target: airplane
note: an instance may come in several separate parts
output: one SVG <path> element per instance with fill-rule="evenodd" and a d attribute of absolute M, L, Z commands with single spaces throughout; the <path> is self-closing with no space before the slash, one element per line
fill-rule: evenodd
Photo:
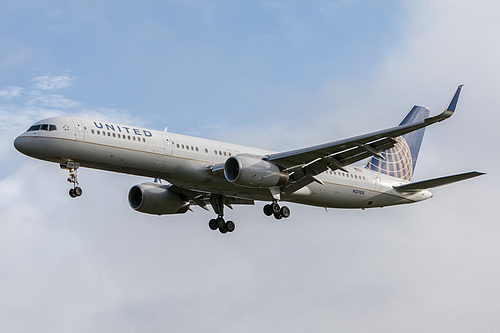
<path fill-rule="evenodd" d="M 430 109 L 415 105 L 397 126 L 357 136 L 294 150 L 278 152 L 162 131 L 77 117 L 61 116 L 40 120 L 15 139 L 14 146 L 19 152 L 34 158 L 56 163 L 69 172 L 70 196 L 76 198 L 83 194 L 76 174 L 80 167 L 91 168 L 151 178 L 155 180 L 133 186 L 128 193 L 128 203 L 137 212 L 159 215 L 184 214 L 195 205 L 207 210 L 209 204 L 217 216 L 209 221 L 209 228 L 224 233 L 235 231 L 235 222 L 224 220 L 224 207 L 232 209 L 234 205 L 252 205 L 257 201 L 270 202 L 262 207 L 265 215 L 281 219 L 290 217 L 290 208 L 279 205 L 280 201 L 327 208 L 352 208 L 363 209 L 413 203 L 428 199 L 433 196 L 429 189 L 479 176 L 485 173 L 474 171 L 420 181 L 411 182 L 426 127 L 449 118 L 454 114 L 462 87 L 460 84 L 448 106 L 441 114 L 429 117 Z M 363 161 L 369 160 L 363 165 L 357 165 Z"/>

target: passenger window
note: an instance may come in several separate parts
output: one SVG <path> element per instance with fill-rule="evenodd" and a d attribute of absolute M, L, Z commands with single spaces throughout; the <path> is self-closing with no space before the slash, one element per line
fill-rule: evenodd
<path fill-rule="evenodd" d="M 198 153 L 199 149 L 198 146 L 197 148 L 196 146 L 195 149 Z"/>
<path fill-rule="evenodd" d="M 129 134 L 128 136 L 128 140 L 131 140 L 131 138 Z"/>
<path fill-rule="evenodd" d="M 191 150 L 194 151 L 194 147 L 192 146 L 191 145 Z"/>
<path fill-rule="evenodd" d="M 133 141 L 136 141 L 136 137 L 134 135 L 133 137 Z"/>
<path fill-rule="evenodd" d="M 119 134 L 116 135 L 118 136 L 116 137 L 121 138 L 121 135 Z"/>
<path fill-rule="evenodd" d="M 216 156 L 217 154 L 217 150 L 214 150 L 215 154 Z"/>
<path fill-rule="evenodd" d="M 111 135 L 110 132 L 107 133 L 108 137 L 112 136 Z"/>
<path fill-rule="evenodd" d="M 91 129 L 91 134 L 94 134 L 95 133 L 94 129 Z"/>
<path fill-rule="evenodd" d="M 114 137 L 116 137 L 116 134 L 114 133 L 111 135 Z"/>
<path fill-rule="evenodd" d="M 100 131 L 98 129 L 97 131 L 97 135 L 100 135 Z"/>
<path fill-rule="evenodd" d="M 208 153 L 209 152 L 207 148 L 205 148 L 205 153 Z"/>
<path fill-rule="evenodd" d="M 146 142 L 145 138 L 142 138 L 142 141 L 145 142 Z"/>

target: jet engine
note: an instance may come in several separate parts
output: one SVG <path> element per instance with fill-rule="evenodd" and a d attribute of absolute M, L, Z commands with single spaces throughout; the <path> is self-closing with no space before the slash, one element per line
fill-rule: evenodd
<path fill-rule="evenodd" d="M 258 156 L 248 155 L 236 155 L 227 159 L 224 166 L 224 173 L 225 177 L 228 181 L 237 185 L 248 187 L 257 187 L 264 188 L 284 185 L 288 180 L 288 173 L 281 171 L 278 166 L 265 160 Z"/>
<path fill-rule="evenodd" d="M 170 214 L 181 214 L 186 212 L 189 208 L 189 201 L 179 194 L 169 190 L 169 186 L 156 183 L 149 182 L 133 186 L 130 190 L 128 196 L 129 205 L 135 210 L 143 213 L 159 215 Z"/>

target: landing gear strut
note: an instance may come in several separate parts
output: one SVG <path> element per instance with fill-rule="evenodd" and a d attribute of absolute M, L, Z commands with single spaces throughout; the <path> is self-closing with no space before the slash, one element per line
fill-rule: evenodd
<path fill-rule="evenodd" d="M 225 197 L 220 195 L 215 195 L 210 198 L 211 205 L 216 213 L 217 213 L 218 217 L 209 221 L 209 228 L 212 230 L 219 230 L 223 234 L 229 232 L 233 232 L 235 229 L 235 225 L 233 221 L 225 221 L 223 217 L 224 215 L 224 205 Z"/>
<path fill-rule="evenodd" d="M 70 197 L 75 198 L 81 196 L 83 192 L 81 188 L 78 185 L 77 175 L 77 171 L 80 165 L 79 163 L 70 161 L 63 164 L 60 164 L 60 168 L 69 170 L 69 178 L 66 180 L 74 186 L 69 190 L 69 193 Z"/>
<path fill-rule="evenodd" d="M 275 218 L 279 220 L 283 218 L 288 218 L 290 215 L 290 209 L 286 206 L 280 207 L 278 203 L 277 202 L 273 202 L 273 203 L 265 205 L 263 210 L 265 215 L 269 216 L 273 215 Z"/>

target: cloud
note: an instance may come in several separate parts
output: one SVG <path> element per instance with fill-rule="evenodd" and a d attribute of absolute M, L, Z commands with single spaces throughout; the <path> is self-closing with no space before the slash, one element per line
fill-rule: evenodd
<path fill-rule="evenodd" d="M 30 100 L 28 104 L 41 106 L 50 108 L 63 109 L 75 108 L 81 105 L 81 103 L 75 101 L 58 94 L 46 94 L 42 95 L 34 95 Z"/>
<path fill-rule="evenodd" d="M 10 86 L 8 87 L 3 88 L 5 89 L 0 90 L 0 99 L 7 100 L 22 96 L 22 94 L 24 89 L 22 87 L 14 86 Z"/>
<path fill-rule="evenodd" d="M 34 83 L 33 88 L 38 90 L 49 91 L 62 89 L 71 87 L 74 79 L 73 77 L 66 75 L 59 75 L 55 76 L 49 75 L 40 75 L 42 76 L 37 76 L 32 79 Z"/>

